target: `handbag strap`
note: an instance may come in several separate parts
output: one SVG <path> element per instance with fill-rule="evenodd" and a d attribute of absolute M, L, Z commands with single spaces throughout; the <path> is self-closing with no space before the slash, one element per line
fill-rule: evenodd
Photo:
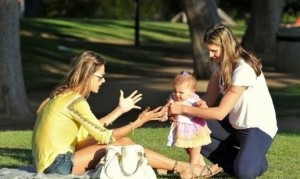
<path fill-rule="evenodd" d="M 126 152 L 125 148 L 122 147 L 121 151 L 121 155 L 119 152 L 118 154 L 118 160 L 121 171 L 124 174 L 122 175 L 129 176 L 130 176 L 136 173 L 138 169 L 142 164 L 143 162 L 143 153 L 139 151 L 138 153 L 137 151 L 138 158 L 139 156 L 139 159 L 136 166 L 135 170 L 131 173 L 126 172 L 124 168 L 123 159 L 123 158 L 126 154 Z"/>
<path fill-rule="evenodd" d="M 135 170 L 131 173 L 126 172 L 123 165 L 124 165 L 123 162 L 123 157 L 126 156 L 126 152 L 125 147 L 122 147 L 121 150 L 121 154 L 120 152 L 116 152 L 114 158 L 117 157 L 118 162 L 122 173 L 123 175 L 128 177 L 133 175 L 138 171 L 139 167 L 143 164 L 144 160 L 144 153 L 142 151 L 138 151 L 137 153 L 138 159 L 139 157 Z M 108 177 L 110 175 L 107 172 L 107 168 L 105 168 L 105 172 Z M 111 159 L 109 163 L 113 161 L 113 159 Z"/>

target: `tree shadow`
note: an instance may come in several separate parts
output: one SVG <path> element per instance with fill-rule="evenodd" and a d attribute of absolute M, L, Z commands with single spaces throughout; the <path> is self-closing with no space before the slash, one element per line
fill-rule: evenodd
<path fill-rule="evenodd" d="M 6 162 L 1 162 L 0 168 L 18 168 L 20 167 L 18 164 L 10 163 L 12 159 L 13 160 L 17 161 L 20 163 L 25 163 L 29 165 L 33 164 L 31 159 L 32 153 L 30 149 L 11 148 L 0 148 L 1 157 L 5 158 L 9 158 L 10 162 L 4 163 Z"/>

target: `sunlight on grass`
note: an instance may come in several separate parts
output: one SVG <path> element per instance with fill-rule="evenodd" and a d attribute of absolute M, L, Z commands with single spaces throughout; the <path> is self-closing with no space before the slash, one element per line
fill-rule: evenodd
<path fill-rule="evenodd" d="M 11 168 L 17 168 L 21 166 L 30 165 L 31 165 L 31 139 L 32 131 L 0 131 L 0 154 L 1 152 L 0 159 L 0 168 L 6 167 Z"/>
<path fill-rule="evenodd" d="M 269 163 L 269 169 L 263 176 L 259 177 L 265 179 L 272 178 L 297 178 L 297 176 L 300 176 L 299 163 L 300 153 L 298 152 L 300 147 L 300 131 L 297 133 L 289 134 L 283 133 L 279 133 L 276 137 L 272 146 L 267 156 Z M 175 148 L 170 148 L 166 146 L 166 142 L 169 129 L 167 128 L 144 128 L 136 130 L 134 135 L 132 134 L 129 136 L 134 139 L 136 142 L 141 144 L 145 147 L 158 151 L 165 155 L 178 160 L 182 160 L 187 161 L 188 157 L 183 149 Z"/>
<path fill-rule="evenodd" d="M 85 50 L 91 50 L 102 53 L 107 62 L 107 73 L 114 73 L 130 75 L 137 75 L 144 74 L 145 68 L 149 70 L 168 64 L 162 64 L 165 58 L 175 58 L 192 59 L 192 52 L 189 32 L 187 24 L 183 23 L 158 22 L 148 21 L 141 21 L 140 26 L 140 47 L 134 47 L 134 21 L 126 20 L 92 19 L 53 19 L 31 18 L 23 18 L 21 21 L 21 47 L 24 75 L 26 90 L 29 92 L 38 89 L 44 89 L 53 88 L 63 76 L 68 69 L 72 57 Z M 233 28 L 236 33 L 241 35 L 246 27 L 242 25 L 238 25 Z M 62 51 L 60 47 L 64 47 Z M 39 76 L 39 78 L 34 77 Z"/>
<path fill-rule="evenodd" d="M 1 141 L 0 139 L 0 144 L 1 148 L 23 148 L 30 149 L 31 147 L 31 139 L 32 131 L 28 130 L 29 131 L 0 131 Z"/>
<path fill-rule="evenodd" d="M 25 18 L 21 20 L 21 46 L 25 85 L 28 92 L 36 90 L 36 88 L 43 89 L 55 86 L 67 71 L 72 57 L 85 50 L 89 50 L 100 51 L 106 59 L 108 68 L 108 72 L 132 74 L 132 75 L 141 74 L 142 67 L 153 68 L 161 62 L 160 58 L 165 58 L 166 53 L 174 55 L 182 54 L 175 44 L 186 44 L 189 48 L 189 32 L 186 24 L 180 23 L 173 24 L 168 22 L 141 22 L 141 47 L 137 48 L 133 47 L 134 41 L 134 22 L 127 20 L 88 19 L 51 19 Z M 168 43 L 170 47 L 161 46 Z M 151 42 L 153 47 L 148 46 Z M 64 50 L 59 50 L 62 46 Z"/>
<path fill-rule="evenodd" d="M 300 163 L 300 155 L 299 151 L 300 145 L 300 133 L 298 132 L 299 133 L 294 133 L 290 134 L 280 133 L 275 137 L 274 142 L 268 154 L 269 164 L 269 169 L 267 173 L 265 174 L 263 178 L 298 178 L 300 175 L 300 167 L 299 169 Z"/>
<path fill-rule="evenodd" d="M 298 152 L 300 147 L 300 132 L 295 133 L 279 133 L 276 137 L 267 157 L 269 161 L 269 169 L 263 176 L 259 177 L 263 179 L 274 178 L 296 178 L 300 175 L 299 164 L 300 153 Z M 1 151 L 0 160 L 0 168 L 7 167 L 12 168 L 31 165 L 31 139 L 32 131 L 2 131 L 0 134 L 0 153 Z M 157 151 L 169 157 L 179 160 L 187 161 L 188 157 L 185 151 L 180 148 L 171 148 L 166 146 L 166 142 L 169 129 L 168 127 L 158 127 L 154 128 L 148 127 L 137 129 L 128 135 L 136 142 L 147 148 Z"/>
<path fill-rule="evenodd" d="M 294 117 L 299 119 L 300 115 L 299 105 L 300 97 L 300 86 L 292 86 L 285 88 L 276 90 L 272 90 L 271 93 L 276 111 L 278 118 L 291 117 L 289 118 Z"/>
<path fill-rule="evenodd" d="M 48 34 L 49 37 L 66 38 L 71 38 L 94 42 L 108 41 L 109 39 L 115 42 L 122 42 L 126 43 L 130 42 L 133 43 L 134 37 L 134 21 L 124 20 L 104 20 L 100 19 L 96 20 L 84 19 L 25 19 L 21 23 L 23 28 L 22 31 L 29 35 L 31 30 L 33 32 L 32 35 L 43 34 Z M 141 22 L 141 40 L 147 41 L 168 42 L 189 42 L 189 33 L 187 28 L 187 24 L 174 24 L 163 22 Z"/>

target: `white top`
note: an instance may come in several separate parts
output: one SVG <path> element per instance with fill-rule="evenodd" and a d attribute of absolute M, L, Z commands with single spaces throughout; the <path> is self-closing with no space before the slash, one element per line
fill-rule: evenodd
<path fill-rule="evenodd" d="M 261 75 L 257 77 L 253 68 L 243 60 L 241 59 L 233 73 L 232 81 L 232 85 L 239 86 L 243 86 L 247 87 L 246 89 L 229 114 L 229 120 L 231 124 L 235 129 L 258 128 L 274 138 L 274 137 L 278 130 L 275 110 L 274 107 L 271 96 L 268 89 L 264 75 L 261 72 Z M 222 94 L 225 94 L 224 89 L 220 79 L 220 83 L 219 83 Z"/>

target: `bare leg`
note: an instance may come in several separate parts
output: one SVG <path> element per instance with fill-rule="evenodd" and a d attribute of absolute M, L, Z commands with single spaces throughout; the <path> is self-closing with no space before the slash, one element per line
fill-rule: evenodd
<path fill-rule="evenodd" d="M 151 166 L 154 168 L 169 170 L 173 170 L 174 166 L 176 161 L 167 157 L 163 155 L 153 151 L 149 149 L 145 149 L 146 156 Z"/>
<path fill-rule="evenodd" d="M 96 168 L 95 167 L 99 162 L 101 158 L 105 155 L 106 151 L 106 149 L 108 145 L 104 145 L 98 144 L 97 143 L 94 139 L 90 138 L 80 143 L 76 146 L 76 151 L 74 155 L 74 159 L 73 164 L 74 164 L 72 173 L 75 174 L 80 174 L 88 170 L 92 169 Z M 134 144 L 134 142 L 128 138 L 125 137 L 118 140 L 111 144 L 118 145 L 127 145 Z"/>
<path fill-rule="evenodd" d="M 190 156 L 189 161 L 191 164 L 198 164 L 202 166 L 205 166 L 206 165 L 205 161 L 203 157 L 200 153 L 201 147 L 196 147 L 194 148 L 190 148 L 186 149 L 189 155 Z"/>
<path fill-rule="evenodd" d="M 199 154 L 199 163 L 201 166 L 205 166 L 206 164 L 206 163 L 203 156 L 200 154 L 200 153 L 199 151 L 200 156 Z"/>
<path fill-rule="evenodd" d="M 203 176 L 207 175 L 210 172 L 206 170 L 204 172 L 205 167 L 200 165 L 191 164 L 186 162 L 177 162 L 174 160 L 149 149 L 145 149 L 145 152 L 148 160 L 151 166 L 154 168 L 169 170 L 174 170 L 177 172 L 179 172 L 182 178 L 190 178 L 202 175 Z M 223 170 L 217 166 L 219 165 L 215 165 L 210 168 L 212 172 L 212 173 L 216 174 Z"/>
<path fill-rule="evenodd" d="M 102 145 L 98 144 L 92 139 L 87 139 L 86 141 L 82 142 L 76 146 L 77 150 L 74 155 L 74 160 L 73 165 L 74 163 L 72 174 L 80 174 L 86 171 L 94 168 L 99 162 L 101 158 L 105 155 L 106 149 L 108 145 Z M 193 176 L 206 175 L 207 171 L 201 172 L 205 167 L 198 165 L 192 165 L 186 162 L 177 162 L 174 160 L 163 155 L 148 149 L 145 149 L 146 156 L 151 166 L 154 168 L 169 170 L 173 170 L 173 169 L 177 172 L 179 172 L 182 178 L 192 178 Z M 113 143 L 115 145 L 130 145 L 135 143 L 130 139 L 125 137 L 120 139 Z M 210 168 L 214 173 L 220 169 L 217 165 Z"/>

